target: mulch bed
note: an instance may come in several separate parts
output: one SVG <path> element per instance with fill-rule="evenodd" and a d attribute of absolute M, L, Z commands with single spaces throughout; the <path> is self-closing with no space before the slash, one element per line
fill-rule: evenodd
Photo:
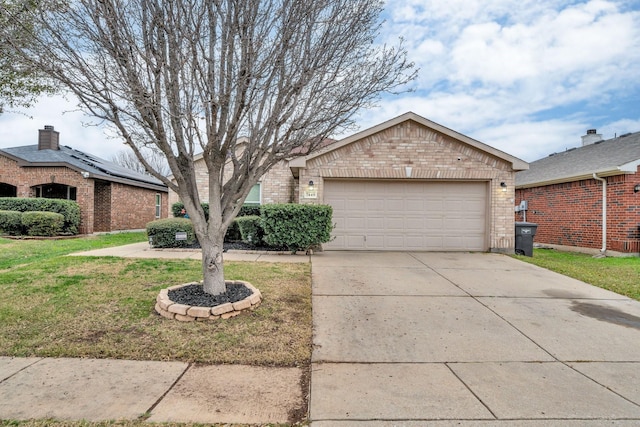
<path fill-rule="evenodd" d="M 214 307 L 222 304 L 238 302 L 250 296 L 253 292 L 242 284 L 227 284 L 225 293 L 217 295 L 206 294 L 203 289 L 202 285 L 198 283 L 194 283 L 168 292 L 169 299 L 175 303 L 199 307 Z"/>

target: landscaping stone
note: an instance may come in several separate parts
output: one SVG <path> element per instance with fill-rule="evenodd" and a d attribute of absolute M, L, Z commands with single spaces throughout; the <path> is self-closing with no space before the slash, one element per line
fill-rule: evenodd
<path fill-rule="evenodd" d="M 244 299 L 246 300 L 239 301 L 232 304 L 234 310 L 239 311 L 250 308 L 252 304 L 251 303 L 248 299 Z"/>
<path fill-rule="evenodd" d="M 194 317 L 208 318 L 211 313 L 211 308 L 207 307 L 190 307 L 187 311 L 187 315 Z"/>
<path fill-rule="evenodd" d="M 186 322 L 191 322 L 196 320 L 195 317 L 190 316 L 186 315 L 176 314 L 175 317 L 176 320 Z"/>
<path fill-rule="evenodd" d="M 224 319 L 229 319 L 238 315 L 245 310 L 253 310 L 259 306 L 262 300 L 260 291 L 247 282 L 241 281 L 226 281 L 227 285 L 242 285 L 252 293 L 243 299 L 232 303 L 230 302 L 211 307 L 199 306 L 194 306 L 178 303 L 170 299 L 169 291 L 178 290 L 183 287 L 196 285 L 194 283 L 190 283 L 174 286 L 161 290 L 156 299 L 155 310 L 162 316 L 169 319 L 185 322 Z M 242 297 L 243 293 L 238 296 Z"/>
<path fill-rule="evenodd" d="M 187 310 L 191 307 L 190 306 L 179 304 L 171 304 L 173 305 L 169 306 L 168 311 L 174 313 L 178 314 L 185 315 L 187 314 Z"/>

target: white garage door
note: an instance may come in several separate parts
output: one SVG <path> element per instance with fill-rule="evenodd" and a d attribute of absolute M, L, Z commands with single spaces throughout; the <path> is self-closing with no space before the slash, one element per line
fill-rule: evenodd
<path fill-rule="evenodd" d="M 488 249 L 487 228 L 487 184 L 483 182 L 421 182 L 325 180 L 324 201 L 333 207 L 333 220 L 336 226 L 333 232 L 334 240 L 323 246 L 327 249 L 342 250 L 410 250 L 433 251 L 483 251 Z"/>

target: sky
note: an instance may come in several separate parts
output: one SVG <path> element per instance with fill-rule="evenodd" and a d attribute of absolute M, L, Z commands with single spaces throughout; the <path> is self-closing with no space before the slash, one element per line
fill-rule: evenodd
<path fill-rule="evenodd" d="M 410 111 L 528 162 L 581 145 L 581 137 L 589 129 L 595 129 L 606 139 L 627 133 L 640 131 L 640 0 L 581 1 L 539 0 L 390 0 L 386 2 L 379 42 L 396 45 L 400 36 L 410 58 L 419 70 L 417 79 L 409 85 L 410 92 L 384 95 L 376 108 L 362 112 L 355 117 L 359 131 Z M 121 142 L 107 135 L 103 128 L 75 109 L 73 100 L 56 96 L 43 98 L 32 108 L 0 115 L 0 148 L 37 144 L 37 130 L 52 124 L 60 134 L 60 143 L 106 159 L 125 148 Z"/>

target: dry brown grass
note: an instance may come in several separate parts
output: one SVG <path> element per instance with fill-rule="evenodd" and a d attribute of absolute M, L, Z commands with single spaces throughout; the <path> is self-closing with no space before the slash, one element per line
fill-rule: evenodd
<path fill-rule="evenodd" d="M 185 323 L 164 319 L 154 312 L 155 299 L 160 289 L 176 284 L 199 280 L 201 264 L 197 261 L 171 260 L 140 260 L 109 258 L 58 257 L 13 269 L 0 277 L 0 322 L 4 326 L 0 338 L 0 355 L 14 356 L 90 357 L 141 360 L 176 360 L 201 363 L 258 365 L 265 366 L 307 366 L 310 359 L 312 334 L 310 264 L 226 263 L 225 278 L 247 280 L 261 290 L 264 301 L 257 309 L 227 320 Z"/>

